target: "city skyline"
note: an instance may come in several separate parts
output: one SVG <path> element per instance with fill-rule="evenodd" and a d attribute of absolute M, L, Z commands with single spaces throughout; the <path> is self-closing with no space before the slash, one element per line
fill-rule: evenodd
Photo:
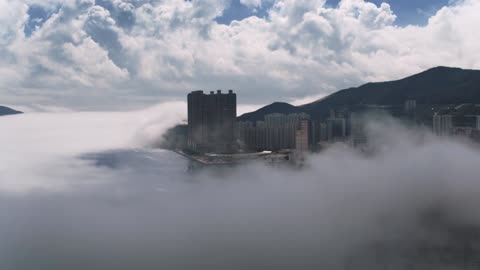
<path fill-rule="evenodd" d="M 224 94 L 222 90 L 212 91 L 208 94 L 201 90 L 194 91 L 188 94 L 188 116 L 186 138 L 181 124 L 168 133 L 164 147 L 190 157 L 199 156 L 200 163 L 215 163 L 201 158 L 205 153 L 226 154 L 233 158 L 236 154 L 270 152 L 287 154 L 292 153 L 321 152 L 337 143 L 344 143 L 363 151 L 368 151 L 369 145 L 366 123 L 387 117 L 393 117 L 414 128 L 425 127 L 438 136 L 463 138 L 475 142 L 480 142 L 480 97 L 477 93 L 478 89 L 480 71 L 443 67 L 436 67 L 397 81 L 366 84 L 357 88 L 342 90 L 315 102 L 296 107 L 288 104 L 275 102 L 260 109 L 237 117 L 237 95 L 231 90 Z M 433 91 L 442 92 L 437 96 L 428 96 Z M 220 163 L 229 163 L 222 157 Z"/>

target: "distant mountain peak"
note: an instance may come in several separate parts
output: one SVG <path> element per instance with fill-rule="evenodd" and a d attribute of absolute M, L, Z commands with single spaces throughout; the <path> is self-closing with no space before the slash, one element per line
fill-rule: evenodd
<path fill-rule="evenodd" d="M 257 110 L 253 112 L 244 114 L 238 117 L 239 122 L 240 121 L 252 121 L 254 122 L 263 120 L 265 115 L 271 114 L 274 113 L 281 113 L 285 114 L 296 113 L 300 111 L 298 108 L 288 103 L 284 102 L 274 102 Z"/>
<path fill-rule="evenodd" d="M 436 67 L 431 68 L 417 74 L 412 75 L 411 77 L 416 76 L 418 76 L 424 74 L 429 74 L 448 73 L 456 73 L 464 71 L 474 71 L 472 70 L 459 68 L 457 67 L 440 66 L 436 66 Z"/>
<path fill-rule="evenodd" d="M 461 68 L 457 67 L 441 66 L 438 66 L 431 68 L 425 71 L 436 70 L 462 70 Z"/>

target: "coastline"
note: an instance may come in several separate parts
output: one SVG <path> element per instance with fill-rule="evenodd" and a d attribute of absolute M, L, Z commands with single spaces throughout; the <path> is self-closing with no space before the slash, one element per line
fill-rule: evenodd
<path fill-rule="evenodd" d="M 271 164 L 280 163 L 287 163 L 291 161 L 291 151 L 279 152 L 269 152 L 269 151 L 253 153 L 226 154 L 209 154 L 195 155 L 187 154 L 181 150 L 175 149 L 170 151 L 172 151 L 190 160 L 206 166 L 225 165 L 231 165 L 244 164 L 253 161 L 265 161 Z"/>

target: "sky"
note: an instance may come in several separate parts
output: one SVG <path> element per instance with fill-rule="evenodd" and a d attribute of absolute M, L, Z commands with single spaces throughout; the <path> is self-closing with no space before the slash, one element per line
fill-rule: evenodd
<path fill-rule="evenodd" d="M 446 0 L 420 0 L 412 1 L 392 0 L 387 2 L 391 5 L 392 10 L 397 16 L 396 24 L 401 26 L 414 25 L 425 25 L 428 23 L 428 19 L 443 7 L 448 5 L 452 1 Z M 216 21 L 223 24 L 229 24 L 233 20 L 240 20 L 252 16 L 263 18 L 268 16 L 268 11 L 273 5 L 275 1 L 274 0 L 266 1 L 250 1 L 232 0 L 223 13 Z M 327 0 L 324 6 L 333 7 L 337 7 L 340 1 L 341 0 Z M 379 5 L 386 1 L 378 0 L 369 1 L 374 4 Z M 247 3 L 261 3 L 260 4 L 251 9 L 252 5 Z"/>
<path fill-rule="evenodd" d="M 0 0 L 0 104 L 22 107 L 63 108 L 67 110 L 118 110 L 137 109 L 167 101 L 184 101 L 187 93 L 193 90 L 234 89 L 238 94 L 239 104 L 253 107 L 275 101 L 286 101 L 297 104 L 314 100 L 344 88 L 360 85 L 367 82 L 398 79 L 437 66 L 452 66 L 471 69 L 480 69 L 480 55 L 476 27 L 480 22 L 480 2 L 476 0 L 420 0 L 416 1 L 340 0 L 95 0 Z"/>

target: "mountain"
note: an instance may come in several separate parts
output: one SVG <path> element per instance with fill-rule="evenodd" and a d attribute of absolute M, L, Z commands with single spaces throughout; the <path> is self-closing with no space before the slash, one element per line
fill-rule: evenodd
<path fill-rule="evenodd" d="M 21 114 L 22 112 L 14 110 L 10 108 L 2 106 L 0 106 L 0 116 L 12 115 L 17 114 Z"/>
<path fill-rule="evenodd" d="M 458 68 L 442 67 L 436 67 L 415 75 L 399 80 L 386 82 L 368 83 L 359 87 L 346 89 L 334 93 L 324 98 L 311 103 L 296 107 L 286 104 L 281 107 L 269 105 L 254 112 L 240 116 L 239 119 L 253 121 L 260 119 L 266 114 L 275 112 L 278 113 L 304 112 L 309 114 L 315 119 L 327 116 L 330 109 L 333 109 L 345 106 L 351 107 L 364 104 L 393 105 L 399 105 L 410 99 L 416 100 L 418 104 L 435 104 L 439 105 L 446 104 L 475 103 L 480 103 L 480 70 L 466 70 Z M 263 109 L 269 107 L 268 111 Z M 282 110 L 287 107 L 289 110 Z"/>
<path fill-rule="evenodd" d="M 266 115 L 274 113 L 279 113 L 288 114 L 301 112 L 301 109 L 287 103 L 280 102 L 276 102 L 269 105 L 263 107 L 253 112 L 244 114 L 236 119 L 240 121 L 254 121 L 252 122 L 260 121 L 264 119 L 264 115 Z"/>

